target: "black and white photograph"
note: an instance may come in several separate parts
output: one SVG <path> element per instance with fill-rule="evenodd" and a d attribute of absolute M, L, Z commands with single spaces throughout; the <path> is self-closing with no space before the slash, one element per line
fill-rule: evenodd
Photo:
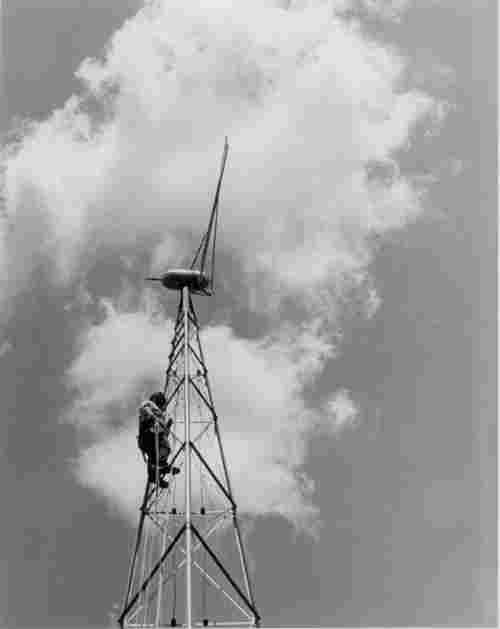
<path fill-rule="evenodd" d="M 62 629 L 424 627 L 498 627 L 497 561 L 497 200 L 498 9 L 496 0 L 0 0 L 0 623 L 0 629 Z"/>

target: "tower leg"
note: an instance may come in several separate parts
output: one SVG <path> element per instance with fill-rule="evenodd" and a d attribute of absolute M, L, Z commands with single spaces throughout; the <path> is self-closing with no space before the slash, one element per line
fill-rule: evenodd
<path fill-rule="evenodd" d="M 140 518 L 137 530 L 135 542 L 130 564 L 128 582 L 125 596 L 123 602 L 123 608 L 125 608 L 130 597 L 138 553 L 141 541 L 145 517 L 145 508 L 148 500 L 149 484 L 147 480 L 145 488 L 144 495 L 140 510 Z"/>

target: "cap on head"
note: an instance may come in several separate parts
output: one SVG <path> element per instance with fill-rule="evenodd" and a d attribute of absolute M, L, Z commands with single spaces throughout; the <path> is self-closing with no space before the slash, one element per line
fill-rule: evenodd
<path fill-rule="evenodd" d="M 150 400 L 159 407 L 159 408 L 163 410 L 166 406 L 166 400 L 165 395 L 161 392 L 155 392 L 150 396 Z"/>

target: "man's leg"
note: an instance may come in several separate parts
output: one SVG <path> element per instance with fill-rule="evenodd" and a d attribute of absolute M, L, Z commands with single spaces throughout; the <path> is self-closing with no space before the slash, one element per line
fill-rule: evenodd
<path fill-rule="evenodd" d="M 156 443 L 154 443 L 152 448 L 147 452 L 148 462 L 148 481 L 152 484 L 156 484 L 158 480 L 159 488 L 166 488 L 170 485 L 163 478 L 166 472 L 165 465 L 162 459 L 161 450 L 157 465 L 157 458 Z"/>
<path fill-rule="evenodd" d="M 163 442 L 160 446 L 160 466 L 164 473 L 170 473 L 173 475 L 177 474 L 181 471 L 178 467 L 172 466 L 168 463 L 168 458 L 170 455 L 171 451 L 170 447 L 167 443 Z"/>
<path fill-rule="evenodd" d="M 156 484 L 157 480 L 157 470 L 156 465 L 152 464 L 148 464 L 148 481 L 152 484 Z M 158 483 L 160 488 L 166 488 L 169 486 L 168 481 L 164 480 L 165 471 L 160 468 L 158 470 Z"/>
<path fill-rule="evenodd" d="M 180 473 L 180 468 L 176 467 L 177 466 L 172 466 L 168 463 L 166 459 L 162 460 L 160 460 L 160 464 L 159 468 L 160 472 L 160 475 L 164 475 L 170 473 L 173 475 Z"/>

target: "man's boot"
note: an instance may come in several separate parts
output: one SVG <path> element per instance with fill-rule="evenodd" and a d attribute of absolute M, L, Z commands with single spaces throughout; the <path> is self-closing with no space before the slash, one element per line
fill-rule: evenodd
<path fill-rule="evenodd" d="M 180 468 L 175 466 L 171 466 L 170 464 L 164 467 L 166 473 L 171 473 L 172 475 L 176 475 L 180 473 Z"/>

